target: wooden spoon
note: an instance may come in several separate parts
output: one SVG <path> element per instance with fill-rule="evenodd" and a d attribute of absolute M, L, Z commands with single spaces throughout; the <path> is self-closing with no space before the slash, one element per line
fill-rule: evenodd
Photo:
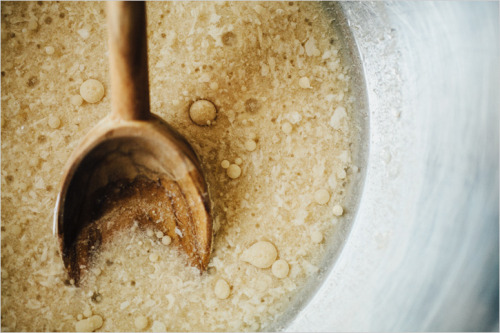
<path fill-rule="evenodd" d="M 116 231 L 131 226 L 131 221 L 142 229 L 148 223 L 158 230 L 172 237 L 174 243 L 187 253 L 191 265 L 199 268 L 202 272 L 207 269 L 212 243 L 212 222 L 210 212 L 210 203 L 206 185 L 197 157 L 189 144 L 165 122 L 150 113 L 147 56 L 146 18 L 144 2 L 108 2 L 108 23 L 110 54 L 111 96 L 112 107 L 111 113 L 90 131 L 73 153 L 66 166 L 55 208 L 54 223 L 54 232 L 58 237 L 63 261 L 71 279 L 78 285 L 81 275 L 91 263 L 91 258 L 101 245 L 111 238 Z M 148 211 L 140 207 L 131 208 L 110 223 L 100 224 L 95 222 L 99 214 L 120 214 L 124 200 L 111 198 L 108 193 L 114 186 L 116 194 L 122 190 L 124 197 L 132 195 L 138 198 L 149 198 L 148 205 L 156 204 L 166 210 L 167 219 L 156 221 L 155 210 Z M 118 206 L 109 208 L 114 203 Z"/>

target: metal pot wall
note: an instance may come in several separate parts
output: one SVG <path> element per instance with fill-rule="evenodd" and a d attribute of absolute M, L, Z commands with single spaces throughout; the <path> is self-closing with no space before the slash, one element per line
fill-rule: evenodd
<path fill-rule="evenodd" d="M 276 327 L 292 331 L 475 331 L 498 330 L 499 274 L 498 182 L 499 68 L 499 8 L 497 2 L 418 2 L 374 3 L 344 2 L 340 4 L 325 4 L 347 37 L 347 46 L 359 51 L 361 67 L 352 66 L 365 78 L 358 81 L 359 105 L 358 116 L 369 112 L 369 121 L 361 120 L 366 139 L 360 150 L 360 164 L 365 166 L 353 192 L 358 199 L 350 213 L 353 228 L 346 230 L 344 246 L 324 262 L 332 267 L 315 280 L 302 300 Z M 363 111 L 365 96 L 368 103 Z"/>

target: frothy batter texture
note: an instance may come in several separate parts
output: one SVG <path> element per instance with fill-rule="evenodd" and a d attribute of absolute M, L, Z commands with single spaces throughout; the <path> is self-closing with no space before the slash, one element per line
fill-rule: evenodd
<path fill-rule="evenodd" d="M 281 316 L 311 276 L 318 274 L 326 246 L 343 222 L 346 186 L 357 169 L 351 159 L 351 145 L 356 134 L 353 127 L 348 70 L 341 62 L 339 41 L 319 3 L 271 2 L 152 2 L 147 4 L 149 69 L 152 112 L 163 118 L 189 141 L 199 156 L 211 196 L 215 233 L 212 257 L 206 274 L 186 264 L 187 257 L 175 247 L 175 236 L 153 228 L 132 227 L 119 233 L 102 248 L 78 289 L 67 278 L 52 227 L 52 215 L 63 166 L 81 138 L 110 111 L 105 4 L 92 2 L 2 2 L 1 142 L 2 146 L 2 245 L 2 331 L 52 330 L 163 331 L 263 330 Z"/>

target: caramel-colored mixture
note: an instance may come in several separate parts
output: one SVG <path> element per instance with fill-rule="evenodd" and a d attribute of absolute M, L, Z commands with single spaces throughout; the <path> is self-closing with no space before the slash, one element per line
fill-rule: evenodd
<path fill-rule="evenodd" d="M 357 169 L 351 158 L 351 146 L 357 134 L 353 128 L 348 69 L 341 62 L 341 46 L 327 15 L 316 2 L 152 2 L 147 4 L 148 26 L 148 50 L 152 112 L 164 119 L 189 140 L 200 159 L 211 197 L 215 232 L 212 257 L 206 274 L 186 264 L 188 258 L 175 245 L 175 235 L 141 227 L 141 222 L 118 233 L 101 249 L 81 286 L 75 288 L 64 270 L 56 238 L 52 232 L 52 216 L 63 166 L 80 139 L 110 111 L 105 4 L 93 2 L 1 2 L 1 47 L 1 183 L 1 245 L 2 331 L 72 330 L 105 331 L 264 330 L 281 317 L 310 278 L 320 271 L 324 251 L 343 222 L 346 186 Z M 217 113 L 196 110 L 195 118 L 208 125 L 200 126 L 194 123 L 189 113 L 190 106 L 200 98 L 212 102 Z"/>

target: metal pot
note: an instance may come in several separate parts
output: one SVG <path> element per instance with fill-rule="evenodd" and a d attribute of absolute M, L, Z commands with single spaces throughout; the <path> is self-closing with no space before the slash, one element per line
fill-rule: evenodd
<path fill-rule="evenodd" d="M 345 229 L 343 248 L 331 249 L 322 274 L 310 284 L 295 306 L 275 327 L 293 331 L 478 331 L 498 330 L 499 274 L 498 177 L 499 73 L 498 2 L 402 2 L 390 3 L 344 2 L 324 5 L 332 14 L 334 25 L 344 33 L 346 49 L 345 53 L 352 56 L 353 76 L 357 83 L 357 117 L 366 138 L 357 151 L 361 172 L 350 193 L 354 203 L 347 216 L 353 226 Z"/>

